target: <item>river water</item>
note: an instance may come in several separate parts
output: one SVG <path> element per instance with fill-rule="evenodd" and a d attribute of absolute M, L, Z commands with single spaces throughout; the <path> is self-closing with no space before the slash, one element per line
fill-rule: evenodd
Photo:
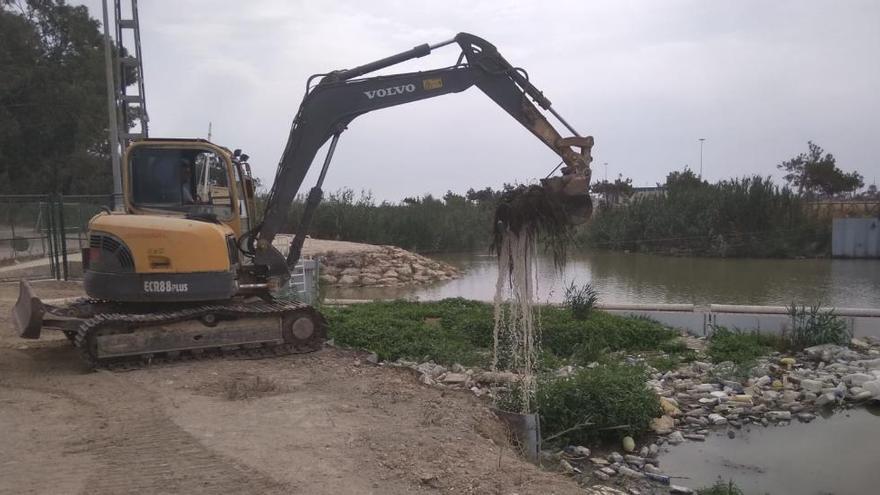
<path fill-rule="evenodd" d="M 771 305 L 806 304 L 821 303 L 828 306 L 874 308 L 880 307 L 880 260 L 809 259 L 797 260 L 762 259 L 733 259 L 674 257 L 614 252 L 572 252 L 563 273 L 556 272 L 549 257 L 541 256 L 539 260 L 539 299 L 545 302 L 560 302 L 565 288 L 572 281 L 579 283 L 591 282 L 598 290 L 601 303 L 667 303 Z M 495 257 L 488 254 L 458 254 L 433 256 L 465 270 L 464 277 L 424 287 L 332 289 L 328 295 L 332 297 L 358 299 L 417 297 L 422 300 L 462 297 L 488 301 L 494 297 L 497 268 Z"/>
<path fill-rule="evenodd" d="M 660 455 L 660 466 L 664 473 L 685 478 L 673 478 L 673 483 L 695 488 L 712 485 L 716 480 L 733 480 L 746 494 L 851 495 L 863 495 L 880 493 L 880 417 L 880 406 L 870 406 L 822 416 L 807 424 L 795 422 L 786 426 L 746 426 L 739 430 L 733 430 L 736 436 L 731 440 L 723 429 L 708 436 L 705 442 L 685 442 Z"/>

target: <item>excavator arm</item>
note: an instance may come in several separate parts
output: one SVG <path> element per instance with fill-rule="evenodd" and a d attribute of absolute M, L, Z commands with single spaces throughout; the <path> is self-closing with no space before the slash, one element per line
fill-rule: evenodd
<path fill-rule="evenodd" d="M 589 213 L 589 187 L 592 137 L 582 137 L 553 109 L 549 100 L 530 83 L 525 72 L 509 64 L 491 43 L 470 34 L 461 33 L 451 40 L 433 45 L 421 45 L 405 52 L 358 67 L 313 77 L 321 77 L 320 82 L 308 91 L 298 110 L 269 195 L 263 220 L 249 235 L 248 250 L 253 256 L 255 265 L 265 269 L 264 275 L 286 277 L 290 268 L 297 263 L 313 214 L 322 196 L 321 187 L 340 135 L 354 118 L 368 112 L 460 91 L 476 86 L 556 153 L 564 164 L 561 177 L 546 178 L 543 182 L 545 187 L 567 198 L 576 217 L 585 218 Z M 289 209 L 318 151 L 328 140 L 331 141 L 317 184 L 311 189 L 287 257 L 283 257 L 272 245 L 273 238 L 285 226 Z M 463 50 L 455 66 L 435 70 L 365 78 L 358 78 L 371 72 L 415 58 L 430 54 L 432 50 L 456 42 Z M 574 135 L 563 138 L 538 109 L 535 104 L 553 114 Z"/>

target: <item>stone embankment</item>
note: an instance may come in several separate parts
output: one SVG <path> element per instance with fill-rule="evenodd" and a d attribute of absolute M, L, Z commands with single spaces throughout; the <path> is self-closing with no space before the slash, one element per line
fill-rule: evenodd
<path fill-rule="evenodd" d="M 366 244 L 342 241 L 333 241 L 307 238 L 303 248 L 303 256 L 320 261 L 320 279 L 323 284 L 335 287 L 390 287 L 425 284 L 457 278 L 462 274 L 457 268 L 398 247 Z M 273 245 L 286 255 L 292 236 L 282 234 L 277 236 Z"/>
<path fill-rule="evenodd" d="M 323 283 L 343 287 L 388 287 L 424 284 L 456 278 L 461 274 L 455 267 L 393 246 L 376 246 L 377 249 L 358 253 L 340 253 L 331 251 L 315 257 L 321 261 L 320 278 Z"/>
<path fill-rule="evenodd" d="M 792 357 L 776 353 L 759 360 L 755 366 L 745 370 L 731 362 L 713 363 L 696 361 L 667 372 L 654 372 L 646 385 L 657 391 L 663 412 L 652 424 L 653 436 L 645 437 L 647 442 L 640 446 L 630 437 L 624 437 L 621 451 L 596 456 L 587 447 L 570 445 L 559 451 L 542 452 L 544 465 L 554 465 L 597 493 L 688 493 L 695 493 L 690 488 L 673 484 L 674 479 L 662 471 L 660 457 L 667 445 L 704 441 L 712 429 L 725 429 L 732 439 L 744 425 L 761 426 L 784 426 L 794 421 L 811 422 L 819 412 L 852 407 L 870 401 L 880 401 L 880 338 L 852 339 L 850 346 L 827 344 L 808 348 Z M 497 391 L 518 381 L 519 377 L 511 373 L 492 372 L 455 365 L 449 368 L 431 362 L 419 363 L 400 360 L 388 365 L 408 367 L 417 371 L 423 383 L 435 386 L 468 389 L 477 396 L 494 397 Z M 557 376 L 568 376 L 575 371 L 571 365 L 557 371 Z M 611 482 L 627 487 L 625 492 L 601 484 Z M 635 363 L 642 361 L 639 356 L 628 356 L 626 360 Z M 370 361 L 378 364 L 378 358 L 372 355 Z"/>

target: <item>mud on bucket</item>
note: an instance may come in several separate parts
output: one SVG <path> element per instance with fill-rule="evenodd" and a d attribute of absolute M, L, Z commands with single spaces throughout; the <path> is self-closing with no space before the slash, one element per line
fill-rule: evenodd
<path fill-rule="evenodd" d="M 538 414 L 524 414 L 505 411 L 495 408 L 491 408 L 492 412 L 504 423 L 507 428 L 512 440 L 519 449 L 523 457 L 534 464 L 538 464 L 540 460 L 541 441 L 540 422 Z"/>

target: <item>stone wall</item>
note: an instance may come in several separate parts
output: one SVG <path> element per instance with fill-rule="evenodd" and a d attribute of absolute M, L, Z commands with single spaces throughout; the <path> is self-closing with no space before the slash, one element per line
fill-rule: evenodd
<path fill-rule="evenodd" d="M 424 284 L 456 278 L 460 276 L 459 270 L 452 266 L 393 246 L 376 246 L 368 251 L 344 252 L 330 251 L 323 253 L 315 253 L 314 258 L 321 261 L 320 278 L 322 283 L 338 287 L 387 287 Z"/>

